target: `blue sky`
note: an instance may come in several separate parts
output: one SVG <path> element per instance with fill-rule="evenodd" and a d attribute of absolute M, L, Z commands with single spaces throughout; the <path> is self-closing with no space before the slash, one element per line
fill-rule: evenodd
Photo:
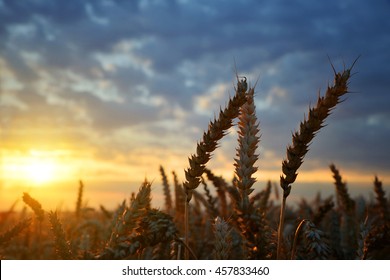
<path fill-rule="evenodd" d="M 78 159 L 78 170 L 71 174 L 82 177 L 121 178 L 125 181 L 146 176 L 158 179 L 158 164 L 164 165 L 167 171 L 174 170 L 183 178 L 183 171 L 187 166 L 187 157 L 195 151 L 195 147 L 209 121 L 234 92 L 235 68 L 253 84 L 258 80 L 255 99 L 261 132 L 259 178 L 278 181 L 286 148 L 291 141 L 291 136 L 311 104 L 315 103 L 318 93 L 324 93 L 333 76 L 329 56 L 337 71 L 347 67 L 359 56 L 345 101 L 337 107 L 315 139 L 302 167 L 302 173 L 316 171 L 332 178 L 327 166 L 333 162 L 353 181 L 375 176 L 389 179 L 390 101 L 390 1 L 336 1 L 184 1 L 72 1 L 46 0 L 12 1 L 0 0 L 0 38 L 1 150 L 3 156 L 27 154 L 32 150 L 63 151 L 63 160 Z M 233 161 L 236 136 L 232 129 L 210 164 L 218 173 L 233 174 Z"/>

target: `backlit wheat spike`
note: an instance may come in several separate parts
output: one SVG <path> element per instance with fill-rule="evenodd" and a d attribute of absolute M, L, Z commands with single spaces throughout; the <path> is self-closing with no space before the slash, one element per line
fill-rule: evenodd
<path fill-rule="evenodd" d="M 335 74 L 334 86 L 328 86 L 325 96 L 321 97 L 318 97 L 317 103 L 315 107 L 309 109 L 308 115 L 300 125 L 299 130 L 292 135 L 292 144 L 287 147 L 287 159 L 284 160 L 282 164 L 282 170 L 284 175 L 281 176 L 281 186 L 284 192 L 284 196 L 288 196 L 291 189 L 291 184 L 295 182 L 297 175 L 297 171 L 303 162 L 304 157 L 308 151 L 308 148 L 312 140 L 318 131 L 324 126 L 324 121 L 339 102 L 341 97 L 348 92 L 348 82 L 350 75 L 351 68 Z"/>
<path fill-rule="evenodd" d="M 380 182 L 377 176 L 375 176 L 374 183 L 374 190 L 376 195 L 376 199 L 379 212 L 381 216 L 382 220 L 390 222 L 389 219 L 389 212 L 388 203 L 386 198 L 384 189 L 383 188 L 381 180 Z"/>
<path fill-rule="evenodd" d="M 254 88 L 249 88 L 247 95 L 247 101 L 240 109 L 238 125 L 239 130 L 238 133 L 238 148 L 236 149 L 235 168 L 235 173 L 237 178 L 235 186 L 239 189 L 241 197 L 240 206 L 242 212 L 246 214 L 249 210 L 249 196 L 253 191 L 252 187 L 256 180 L 252 175 L 257 171 L 257 167 L 254 166 L 258 158 L 256 152 L 260 138 L 258 135 L 259 131 L 257 118 L 256 115 L 256 108 L 254 104 Z"/>
<path fill-rule="evenodd" d="M 24 219 L 13 227 L 4 233 L 0 235 L 0 247 L 7 243 L 22 232 L 25 229 L 29 227 L 31 223 L 31 219 Z"/>
<path fill-rule="evenodd" d="M 350 197 L 345 181 L 344 183 L 338 169 L 332 164 L 330 168 L 333 174 L 335 181 L 336 190 L 340 205 L 341 215 L 341 239 L 345 257 L 348 259 L 353 259 L 357 250 L 358 242 L 358 225 L 356 220 L 356 216 L 355 201 Z"/>
<path fill-rule="evenodd" d="M 185 233 L 185 242 L 188 248 L 189 224 L 189 210 L 189 203 L 191 200 L 193 190 L 199 186 L 201 177 L 205 171 L 205 166 L 211 158 L 211 153 L 216 149 L 218 142 L 225 134 L 228 129 L 233 125 L 232 121 L 238 116 L 240 107 L 246 102 L 246 97 L 247 85 L 246 80 L 238 80 L 237 85 L 236 93 L 234 97 L 230 99 L 226 108 L 220 111 L 218 118 L 210 122 L 207 132 L 204 132 L 202 140 L 197 144 L 196 153 L 189 158 L 189 163 L 190 167 L 185 171 L 186 182 L 183 184 L 186 196 L 184 221 Z M 188 249 L 185 252 L 185 258 L 188 259 L 189 255 Z"/>
<path fill-rule="evenodd" d="M 280 178 L 280 185 L 283 190 L 283 197 L 281 206 L 279 227 L 278 228 L 278 241 L 277 256 L 280 257 L 282 240 L 283 236 L 284 220 L 286 198 L 289 196 L 291 189 L 291 184 L 294 183 L 297 177 L 297 171 L 303 162 L 305 156 L 308 151 L 310 143 L 318 131 L 324 126 L 324 122 L 331 112 L 340 101 L 340 98 L 348 92 L 348 87 L 349 79 L 351 76 L 351 71 L 357 59 L 356 59 L 350 68 L 338 73 L 335 72 L 334 83 L 332 86 L 328 86 L 325 96 L 319 96 L 315 107 L 309 109 L 308 116 L 300 123 L 299 130 L 292 135 L 292 144 L 287 147 L 287 159 L 283 160 L 282 165 L 282 171 L 283 173 Z"/>
<path fill-rule="evenodd" d="M 79 184 L 78 195 L 76 205 L 76 217 L 79 218 L 81 214 L 82 202 L 82 198 L 84 189 L 84 185 L 82 181 L 80 180 L 79 179 Z"/>
<path fill-rule="evenodd" d="M 170 189 L 167 176 L 166 176 L 164 168 L 160 164 L 160 171 L 162 179 L 163 185 L 163 189 L 165 200 L 165 209 L 168 214 L 170 214 L 172 210 L 172 201 Z"/>
<path fill-rule="evenodd" d="M 329 247 L 324 238 L 325 237 L 324 233 L 315 226 L 311 221 L 303 219 L 299 224 L 295 232 L 294 238 L 291 255 L 291 259 L 317 259 L 315 260 L 327 259 L 330 253 Z M 300 253 L 298 253 L 298 244 L 301 248 Z M 301 240 L 301 242 L 297 241 Z"/>
<path fill-rule="evenodd" d="M 229 100 L 227 107 L 223 111 L 221 110 L 217 119 L 210 122 L 207 132 L 204 132 L 202 140 L 197 144 L 196 153 L 189 158 L 189 163 L 190 167 L 185 171 L 186 182 L 183 184 L 187 198 L 186 197 L 188 203 L 191 199 L 192 191 L 198 187 L 200 183 L 200 178 L 205 171 L 205 165 L 211 159 L 211 154 L 217 147 L 218 142 L 225 134 L 228 129 L 233 125 L 232 121 L 238 116 L 240 107 L 246 102 L 246 95 L 247 85 L 245 80 L 241 80 L 237 82 L 237 87 L 235 96 Z"/>
<path fill-rule="evenodd" d="M 368 220 L 367 217 L 365 221 L 360 223 L 360 228 L 359 226 L 360 232 L 358 238 L 358 248 L 356 253 L 357 259 L 364 259 L 364 242 L 366 239 L 370 230 L 370 226 L 367 220 Z"/>
<path fill-rule="evenodd" d="M 260 199 L 259 206 L 259 208 L 263 214 L 264 213 L 267 211 L 269 199 L 271 192 L 272 184 L 270 180 L 268 180 L 266 188 L 263 192 L 263 194 Z"/>
<path fill-rule="evenodd" d="M 347 212 L 354 211 L 355 205 L 355 203 L 351 198 L 348 192 L 347 186 L 345 182 L 343 182 L 342 178 L 339 171 L 334 164 L 330 164 L 330 168 L 333 174 L 333 177 L 335 181 L 336 192 L 337 194 L 337 198 L 339 205 L 343 210 Z"/>
<path fill-rule="evenodd" d="M 142 184 L 135 198 L 131 203 L 129 208 L 125 208 L 120 218 L 119 216 L 111 236 L 108 247 L 115 247 L 119 243 L 126 239 L 126 236 L 131 233 L 136 226 L 138 219 L 142 217 L 146 210 L 150 209 L 150 199 L 151 185 L 146 179 Z"/>
<path fill-rule="evenodd" d="M 137 226 L 134 233 L 127 238 L 128 242 L 122 243 L 122 247 L 127 251 L 125 255 L 127 259 L 128 257 L 135 254 L 140 254 L 145 248 L 149 247 L 153 247 L 162 243 L 169 243 L 177 238 L 177 230 L 175 225 L 171 216 L 158 210 L 154 209 L 148 209 L 145 213 L 138 221 Z"/>
<path fill-rule="evenodd" d="M 313 223 L 309 221 L 305 225 L 304 236 L 305 238 L 307 259 L 318 260 L 322 260 L 327 259 L 329 254 L 330 254 L 330 250 L 328 245 L 324 238 L 325 238 L 325 236 L 323 232 L 316 227 Z"/>
<path fill-rule="evenodd" d="M 173 170 L 172 172 L 174 185 L 175 197 L 175 222 L 176 222 L 178 226 L 179 232 L 183 234 L 184 232 L 184 226 L 182 221 L 184 220 L 185 204 L 185 195 L 184 190 L 182 186 L 179 182 L 177 176 L 177 175 Z"/>
<path fill-rule="evenodd" d="M 215 237 L 214 246 L 214 259 L 217 260 L 228 260 L 230 255 L 232 244 L 231 233 L 230 235 L 231 230 L 227 222 L 222 219 L 223 218 L 218 217 L 215 219 L 214 228 L 214 233 Z"/>
<path fill-rule="evenodd" d="M 43 210 L 41 205 L 38 201 L 31 197 L 28 193 L 24 193 L 23 196 L 23 200 L 34 212 L 36 216 L 38 221 L 41 222 L 44 220 L 44 210 Z"/>
<path fill-rule="evenodd" d="M 57 216 L 57 212 L 50 212 L 49 214 L 49 218 L 50 222 L 52 229 L 51 227 L 54 237 L 55 245 L 57 254 L 59 258 L 64 260 L 68 260 L 72 259 L 72 253 L 71 251 L 69 242 L 67 241 L 65 237 L 65 233 L 62 227 L 62 225 Z"/>
<path fill-rule="evenodd" d="M 324 201 L 322 205 L 319 206 L 317 211 L 314 215 L 313 219 L 313 223 L 319 225 L 325 216 L 334 206 L 334 204 L 332 200 L 332 197 L 330 197 Z"/>

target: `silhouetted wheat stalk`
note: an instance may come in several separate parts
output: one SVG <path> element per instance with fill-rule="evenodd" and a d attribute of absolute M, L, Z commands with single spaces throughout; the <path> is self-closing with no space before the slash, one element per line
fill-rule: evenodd
<path fill-rule="evenodd" d="M 226 131 L 232 126 L 232 121 L 238 116 L 240 107 L 246 102 L 246 97 L 247 85 L 246 80 L 242 79 L 237 82 L 237 87 L 235 96 L 229 100 L 228 105 L 223 111 L 221 110 L 218 118 L 211 122 L 210 122 L 208 130 L 203 135 L 202 141 L 197 144 L 196 153 L 189 158 L 189 163 L 190 167 L 185 171 L 186 182 L 183 184 L 186 196 L 184 224 L 185 226 L 185 242 L 188 247 L 189 226 L 188 221 L 189 209 L 189 203 L 192 197 L 192 192 L 200 185 L 200 178 L 205 171 L 205 166 L 211 157 L 211 153 L 216 149 L 219 140 L 224 136 Z M 188 252 L 186 252 L 186 258 L 188 258 Z"/>
<path fill-rule="evenodd" d="M 291 189 L 291 184 L 294 183 L 297 177 L 297 171 L 303 162 L 303 159 L 308 151 L 308 148 L 312 140 L 318 131 L 324 126 L 324 122 L 331 112 L 331 111 L 340 101 L 340 97 L 341 97 L 348 92 L 348 82 L 351 75 L 351 71 L 356 61 L 350 67 L 342 72 L 336 73 L 335 71 L 334 83 L 332 86 L 328 86 L 325 96 L 318 98 L 316 106 L 310 109 L 307 117 L 300 123 L 299 130 L 292 135 L 292 144 L 287 147 L 287 158 L 282 163 L 282 170 L 283 174 L 280 178 L 280 185 L 283 190 L 283 195 L 280 213 L 280 219 L 278 231 L 278 237 L 277 258 L 281 259 L 281 250 L 283 235 L 286 200 L 290 193 Z"/>
<path fill-rule="evenodd" d="M 63 229 L 62 225 L 57 216 L 57 212 L 50 212 L 49 214 L 49 218 L 51 225 L 55 241 L 55 246 L 57 254 L 60 259 L 69 260 L 73 258 L 69 243 L 66 239 L 64 230 Z"/>

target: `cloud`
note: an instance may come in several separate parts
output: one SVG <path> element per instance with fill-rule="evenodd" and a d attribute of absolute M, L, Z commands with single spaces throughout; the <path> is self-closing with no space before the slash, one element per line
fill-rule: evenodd
<path fill-rule="evenodd" d="M 296 129 L 310 105 L 315 104 L 319 92 L 323 95 L 334 77 L 328 55 L 337 71 L 349 66 L 358 55 L 362 55 L 356 63 L 350 85 L 351 93 L 346 94 L 346 101 L 338 106 L 328 121 L 329 127 L 324 128 L 314 140 L 311 156 L 312 160 L 338 160 L 350 168 L 361 169 L 367 166 L 387 171 L 390 163 L 384 155 L 389 149 L 386 144 L 390 138 L 388 106 L 390 102 L 388 75 L 390 55 L 388 51 L 390 44 L 388 10 L 390 6 L 388 1 L 311 1 L 238 1 L 223 4 L 219 1 L 72 1 L 2 1 L 0 3 L 0 48 L 2 125 L 7 124 L 6 133 L 22 141 L 21 133 L 26 136 L 34 131 L 31 124 L 40 129 L 35 135 L 38 143 L 39 137 L 54 137 L 49 127 L 61 128 L 55 139 L 77 139 L 78 144 L 98 151 L 95 156 L 105 159 L 134 149 L 131 140 L 141 150 L 143 142 L 164 158 L 167 154 L 161 152 L 173 142 L 174 153 L 191 153 L 210 120 L 234 93 L 235 75 L 235 63 L 239 75 L 245 75 L 253 85 L 259 77 L 256 92 L 257 111 L 263 136 L 261 146 L 274 160 L 267 158 L 270 162 L 281 161 L 285 154 L 285 148 L 291 141 L 291 132 Z M 142 137 L 138 142 L 133 138 Z"/>

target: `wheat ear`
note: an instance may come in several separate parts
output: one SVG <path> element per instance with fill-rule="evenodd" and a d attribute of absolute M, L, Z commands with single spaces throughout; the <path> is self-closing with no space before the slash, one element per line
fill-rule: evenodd
<path fill-rule="evenodd" d="M 240 107 L 246 102 L 246 96 L 247 84 L 245 80 L 241 80 L 237 82 L 237 87 L 235 96 L 229 100 L 228 105 L 225 109 L 220 111 L 218 119 L 214 119 L 214 121 L 210 122 L 208 129 L 203 135 L 203 139 L 197 144 L 196 153 L 189 158 L 189 163 L 190 167 L 185 172 L 186 181 L 183 185 L 185 190 L 187 203 L 191 200 L 192 191 L 198 187 L 201 180 L 200 178 L 205 171 L 205 166 L 211 157 L 211 153 L 217 148 L 218 142 L 225 134 L 228 129 L 233 125 L 232 121 L 238 116 Z"/>
<path fill-rule="evenodd" d="M 252 187 L 256 180 L 252 175 L 258 170 L 254 165 L 258 158 L 256 151 L 260 138 L 258 135 L 259 131 L 256 113 L 256 108 L 254 104 L 254 88 L 250 88 L 247 94 L 247 101 L 240 109 L 238 125 L 239 130 L 238 133 L 238 148 L 236 149 L 235 168 L 235 173 L 237 178 L 235 186 L 239 189 L 241 197 L 239 205 L 241 211 L 244 215 L 249 212 L 250 205 L 249 200 L 249 196 L 253 191 Z"/>
<path fill-rule="evenodd" d="M 339 171 L 334 164 L 331 164 L 330 166 L 331 172 L 332 170 L 334 181 L 335 179 L 335 184 L 337 196 L 338 203 L 341 208 L 346 212 L 350 212 L 354 210 L 355 204 L 355 203 L 351 198 L 348 192 L 347 186 L 345 182 L 343 181 Z"/>
<path fill-rule="evenodd" d="M 29 227 L 31 223 L 31 219 L 25 219 L 23 220 L 1 235 L 0 236 L 0 247 L 4 246 L 2 245 L 8 243 L 9 243 L 10 240 L 15 237 L 19 234 L 25 229 Z"/>
<path fill-rule="evenodd" d="M 82 199 L 84 187 L 83 181 L 79 180 L 79 184 L 78 195 L 76 205 L 76 211 L 75 213 L 77 218 L 79 218 L 81 214 L 82 203 Z"/>
<path fill-rule="evenodd" d="M 69 242 L 67 241 L 65 237 L 65 233 L 62 227 L 62 225 L 57 216 L 57 213 L 51 211 L 49 214 L 49 219 L 51 224 L 51 228 L 54 235 L 56 251 L 59 257 L 64 260 L 68 260 L 72 259 L 72 253 L 71 251 Z"/>
<path fill-rule="evenodd" d="M 214 227 L 214 233 L 215 237 L 214 246 L 214 258 L 217 260 L 225 260 L 229 259 L 231 249 L 232 245 L 231 230 L 227 222 L 218 216 L 215 220 Z"/>
<path fill-rule="evenodd" d="M 31 197 L 28 193 L 24 193 L 23 196 L 23 200 L 34 212 L 38 221 L 41 223 L 44 219 L 44 210 L 43 210 L 41 205 L 38 201 Z"/>
<path fill-rule="evenodd" d="M 189 163 L 190 167 L 185 171 L 186 182 L 183 184 L 186 196 L 184 221 L 185 233 L 185 242 L 188 248 L 189 225 L 188 222 L 188 213 L 189 203 L 191 199 L 193 190 L 199 186 L 201 177 L 205 171 L 205 165 L 211 159 L 211 154 L 216 148 L 219 140 L 224 136 L 226 132 L 232 125 L 232 121 L 238 116 L 240 107 L 246 102 L 246 97 L 247 85 L 246 80 L 242 79 L 237 82 L 237 87 L 235 96 L 229 100 L 228 105 L 224 110 L 220 110 L 219 117 L 210 123 L 207 131 L 203 135 L 203 139 L 197 144 L 196 153 L 189 158 Z M 188 259 L 189 255 L 188 250 L 185 250 L 185 258 Z"/>
<path fill-rule="evenodd" d="M 138 221 L 144 214 L 146 210 L 150 209 L 151 197 L 150 198 L 151 188 L 151 183 L 145 179 L 140 188 L 134 200 L 132 200 L 129 208 L 126 207 L 123 212 L 121 217 L 119 217 L 114 228 L 113 229 L 109 243 L 109 247 L 115 247 L 119 243 L 126 239 L 128 234 L 130 234 L 136 226 Z"/>
<path fill-rule="evenodd" d="M 334 72 L 334 85 L 328 87 L 325 96 L 318 98 L 316 106 L 309 109 L 308 116 L 304 118 L 304 121 L 300 123 L 299 131 L 295 132 L 292 136 L 292 144 L 287 147 L 287 159 L 283 160 L 282 165 L 282 171 L 283 173 L 280 178 L 280 185 L 283 190 L 283 195 L 280 214 L 280 220 L 278 230 L 278 235 L 277 258 L 281 258 L 281 247 L 283 234 L 286 199 L 289 195 L 291 190 L 291 184 L 294 183 L 297 177 L 297 170 L 301 165 L 306 154 L 309 146 L 316 133 L 324 126 L 324 122 L 334 108 L 340 101 L 341 97 L 348 92 L 348 82 L 351 75 L 351 71 L 357 59 L 356 59 L 350 68 L 338 73 Z"/>
<path fill-rule="evenodd" d="M 375 176 L 374 183 L 374 189 L 376 196 L 377 206 L 381 217 L 383 221 L 389 222 L 389 210 L 387 200 L 385 194 L 382 184 L 381 180 L 380 182 L 377 176 Z"/>
<path fill-rule="evenodd" d="M 356 217 L 355 202 L 349 195 L 346 183 L 343 180 L 338 169 L 333 164 L 329 166 L 334 176 L 337 195 L 342 216 L 341 217 L 341 228 L 342 246 L 344 251 L 344 255 L 349 259 L 354 259 L 358 244 L 357 235 L 358 230 L 357 226 Z"/>
<path fill-rule="evenodd" d="M 174 219 L 178 226 L 178 230 L 182 235 L 184 231 L 184 226 L 182 222 L 184 220 L 185 204 L 185 194 L 182 186 L 179 182 L 177 175 L 173 170 L 172 173 L 174 186 L 175 200 L 175 219 Z"/>
<path fill-rule="evenodd" d="M 319 206 L 317 212 L 314 214 L 313 221 L 314 224 L 319 225 L 325 216 L 334 206 L 334 204 L 332 200 L 332 197 L 330 197 L 324 201 L 322 205 Z"/>
<path fill-rule="evenodd" d="M 305 230 L 304 232 L 306 244 L 306 252 L 309 257 L 309 259 L 322 260 L 327 259 L 330 253 L 330 250 L 328 245 L 325 239 L 325 234 L 315 226 L 312 222 L 308 221 L 305 225 Z"/>
<path fill-rule="evenodd" d="M 171 195 L 170 188 L 166 174 L 164 169 L 162 165 L 160 165 L 160 171 L 162 179 L 163 185 L 163 189 L 165 200 L 165 207 L 166 213 L 171 214 L 172 210 L 172 200 Z"/>

